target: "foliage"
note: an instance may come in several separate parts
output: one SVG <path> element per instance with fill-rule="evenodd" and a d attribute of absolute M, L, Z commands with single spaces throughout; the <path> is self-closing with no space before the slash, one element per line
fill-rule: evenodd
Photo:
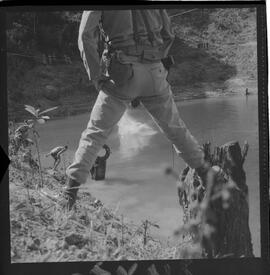
<path fill-rule="evenodd" d="M 32 125 L 34 139 L 38 156 L 39 167 L 39 171 L 41 182 L 41 184 L 37 186 L 39 187 L 43 187 L 44 183 L 42 172 L 42 169 L 40 155 L 39 145 L 38 141 L 39 135 L 36 129 L 36 123 L 43 124 L 48 120 L 51 118 L 48 116 L 44 116 L 44 114 L 46 114 L 58 108 L 59 107 L 54 107 L 47 109 L 43 111 L 40 111 L 40 109 L 36 109 L 33 107 L 29 105 L 25 105 L 25 110 L 27 111 L 34 116 L 34 119 L 32 119 L 28 120 L 28 123 L 32 123 L 33 121 L 33 127 Z"/>
<path fill-rule="evenodd" d="M 77 39 L 76 41 L 79 19 L 80 21 L 81 12 L 69 12 L 65 11 L 61 12 L 55 12 L 45 11 L 43 12 L 28 12 L 18 13 L 16 12 L 8 13 L 7 18 L 7 47 L 9 51 L 14 51 L 22 53 L 35 53 L 40 50 L 43 51 L 47 48 L 46 50 L 54 49 L 60 46 L 64 51 L 68 44 L 77 45 Z"/>
<path fill-rule="evenodd" d="M 172 22 L 177 25 L 183 25 L 188 28 L 191 27 L 195 29 L 195 31 L 201 31 L 206 28 L 209 23 L 210 17 L 210 16 L 213 12 L 213 9 L 183 9 L 181 10 L 170 15 L 172 15 L 176 14 L 178 16 L 172 17 Z M 190 12 L 188 12 L 192 10 L 194 11 Z"/>
<path fill-rule="evenodd" d="M 25 105 L 25 110 L 32 114 L 34 117 L 34 122 L 36 122 L 40 124 L 44 124 L 46 121 L 50 119 L 50 117 L 48 116 L 44 116 L 44 114 L 48 114 L 47 113 L 57 109 L 59 107 L 54 107 L 47 109 L 43 111 L 40 111 L 40 109 L 37 109 L 29 105 Z M 31 119 L 30 121 L 32 121 Z"/>
<path fill-rule="evenodd" d="M 75 22 L 79 23 L 81 18 L 82 11 L 63 11 L 61 14 L 61 16 L 65 21 L 70 22 Z"/>
<path fill-rule="evenodd" d="M 216 29 L 225 31 L 224 30 L 237 34 L 242 32 L 243 31 L 244 23 L 244 19 L 247 19 L 250 14 L 254 13 L 254 9 L 247 9 L 239 8 L 237 9 L 217 9 L 215 16 L 212 16 L 211 21 L 216 25 Z"/>
<path fill-rule="evenodd" d="M 229 91 L 236 89 L 244 89 L 248 84 L 246 79 L 255 80 L 257 75 L 257 56 L 256 48 L 257 44 L 256 37 L 256 14 L 255 9 L 243 8 L 226 9 L 200 9 L 181 15 L 172 18 L 172 22 L 176 33 L 177 38 L 172 47 L 171 54 L 175 56 L 176 64 L 171 70 L 169 77 L 170 83 L 174 86 L 179 87 L 180 92 L 187 89 L 181 87 L 186 86 L 188 88 L 193 85 L 201 85 L 198 90 L 212 90 L 216 85 L 211 86 L 211 83 L 220 83 L 219 88 Z M 230 87 L 226 81 L 234 77 L 243 79 L 243 87 Z M 194 92 L 198 95 L 199 91 Z"/>

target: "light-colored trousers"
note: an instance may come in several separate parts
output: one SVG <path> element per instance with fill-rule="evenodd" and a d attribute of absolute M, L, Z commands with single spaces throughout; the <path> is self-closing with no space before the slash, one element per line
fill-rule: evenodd
<path fill-rule="evenodd" d="M 92 110 L 87 128 L 82 133 L 77 151 L 76 151 L 73 163 L 67 169 L 67 175 L 81 184 L 85 183 L 89 174 L 91 168 L 94 163 L 98 153 L 115 126 L 121 118 L 132 99 L 139 97 L 142 104 L 162 131 L 173 144 L 177 152 L 188 165 L 193 168 L 199 168 L 204 162 L 204 154 L 196 139 L 193 137 L 180 117 L 175 103 L 172 94 L 170 86 L 166 79 L 168 73 L 161 62 L 153 63 L 140 63 L 132 60 L 134 73 L 133 77 L 122 87 L 112 92 L 104 91 L 100 91 Z"/>

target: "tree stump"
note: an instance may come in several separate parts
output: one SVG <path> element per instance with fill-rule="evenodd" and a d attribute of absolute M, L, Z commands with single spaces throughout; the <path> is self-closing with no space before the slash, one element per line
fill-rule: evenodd
<path fill-rule="evenodd" d="M 184 210 L 185 216 L 184 224 L 200 220 L 198 230 L 200 237 L 196 239 L 200 242 L 204 256 L 208 258 L 229 257 L 254 257 L 249 226 L 248 186 L 246 184 L 246 177 L 243 165 L 248 149 L 248 145 L 246 142 L 242 151 L 238 142 L 232 141 L 214 149 L 212 154 L 210 143 L 204 144 L 205 160 L 210 163 L 216 172 L 213 178 L 208 178 L 205 188 L 201 188 L 200 180 L 195 170 L 187 168 L 183 171 L 181 179 L 181 188 L 178 188 L 179 201 Z"/>

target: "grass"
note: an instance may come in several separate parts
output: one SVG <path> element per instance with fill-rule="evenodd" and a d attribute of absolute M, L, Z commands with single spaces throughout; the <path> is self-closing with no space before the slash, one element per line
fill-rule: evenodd
<path fill-rule="evenodd" d="M 10 170 L 10 207 L 11 237 L 11 258 L 12 262 L 39 262 L 62 261 L 84 261 L 127 260 L 173 259 L 177 258 L 176 250 L 180 249 L 180 243 L 174 246 L 165 246 L 158 240 L 153 238 L 147 234 L 147 242 L 143 224 L 135 226 L 124 221 L 115 209 L 109 209 L 103 206 L 98 206 L 97 200 L 87 192 L 82 189 L 79 195 L 78 201 L 75 209 L 69 212 L 63 210 L 57 202 L 44 195 L 35 188 L 36 183 L 39 179 L 38 173 L 33 174 L 23 168 L 17 168 L 11 165 Z M 62 190 L 62 185 L 50 175 L 44 173 L 44 192 L 51 194 L 61 194 Z"/>
<path fill-rule="evenodd" d="M 137 225 L 127 222 L 128 218 L 118 213 L 118 207 L 111 209 L 107 208 L 82 187 L 79 192 L 78 200 L 73 211 L 68 211 L 60 207 L 65 180 L 65 176 L 63 168 L 54 175 L 42 170 L 31 168 L 28 163 L 23 160 L 23 155 L 26 149 L 21 147 L 17 154 L 10 154 L 11 164 L 9 170 L 10 196 L 10 209 L 11 259 L 12 263 L 33 262 L 93 261 L 124 260 L 146 260 L 169 259 L 177 259 L 183 256 L 182 249 L 187 243 L 180 238 L 176 238 L 175 244 L 164 243 L 151 235 L 151 227 L 159 227 L 149 221 L 144 221 Z M 40 173 L 41 171 L 44 185 L 42 189 L 36 189 L 37 182 L 40 182 Z"/>

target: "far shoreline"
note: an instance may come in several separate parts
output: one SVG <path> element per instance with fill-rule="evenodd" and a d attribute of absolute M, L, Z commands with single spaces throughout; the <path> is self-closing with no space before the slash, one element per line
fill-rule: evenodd
<path fill-rule="evenodd" d="M 184 91 L 180 91 L 174 93 L 174 99 L 176 103 L 182 102 L 214 98 L 218 98 L 234 96 L 253 96 L 258 94 L 257 88 L 252 87 L 248 87 L 250 92 L 248 95 L 244 95 L 244 90 L 241 86 L 234 89 L 223 89 L 218 88 L 216 91 L 212 90 L 200 91 L 200 88 L 196 88 L 186 87 Z M 59 111 L 63 107 L 70 112 L 57 112 L 51 116 L 50 121 L 53 121 L 66 118 L 85 114 L 89 114 L 95 102 L 96 98 L 91 98 L 89 102 L 86 102 L 85 107 L 76 111 L 76 106 L 59 106 Z M 22 109 L 21 113 L 17 115 L 13 114 L 14 115 L 13 119 L 10 118 L 11 114 L 8 115 L 9 119 L 8 120 L 16 124 L 22 123 L 24 119 L 28 119 L 29 117 L 28 113 Z M 174 91 L 178 88 L 174 87 Z M 241 89 L 242 93 L 238 91 Z M 47 108 L 52 107 L 51 105 Z M 88 97 L 90 95 L 85 95 Z M 20 119 L 20 121 L 17 120 Z M 258 81 L 253 81 L 256 82 Z M 83 100 L 83 96 L 82 97 Z"/>

